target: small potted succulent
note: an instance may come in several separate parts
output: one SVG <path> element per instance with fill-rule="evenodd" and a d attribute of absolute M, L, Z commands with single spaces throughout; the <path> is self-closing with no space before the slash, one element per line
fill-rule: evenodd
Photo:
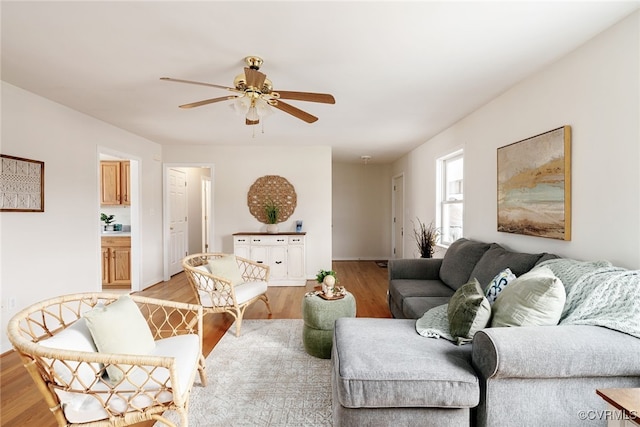
<path fill-rule="evenodd" d="M 107 215 L 103 213 L 101 213 L 100 218 L 102 222 L 104 222 L 103 230 L 106 231 L 113 231 L 115 226 L 111 224 L 115 221 L 115 215 Z"/>

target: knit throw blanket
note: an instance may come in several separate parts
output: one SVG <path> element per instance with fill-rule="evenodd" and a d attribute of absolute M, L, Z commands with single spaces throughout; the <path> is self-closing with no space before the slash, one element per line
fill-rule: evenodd
<path fill-rule="evenodd" d="M 640 271 L 616 267 L 606 261 L 584 262 L 568 259 L 553 259 L 540 264 L 549 267 L 564 285 L 566 293 L 566 303 L 559 324 L 564 325 L 596 325 L 619 331 L 640 338 Z"/>

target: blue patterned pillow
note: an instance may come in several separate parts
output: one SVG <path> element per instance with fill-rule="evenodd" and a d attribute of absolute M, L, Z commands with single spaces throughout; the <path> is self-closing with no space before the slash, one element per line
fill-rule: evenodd
<path fill-rule="evenodd" d="M 508 267 L 493 278 L 494 279 L 490 282 L 485 291 L 485 296 L 490 303 L 493 304 L 501 291 L 513 280 L 517 278 Z"/>

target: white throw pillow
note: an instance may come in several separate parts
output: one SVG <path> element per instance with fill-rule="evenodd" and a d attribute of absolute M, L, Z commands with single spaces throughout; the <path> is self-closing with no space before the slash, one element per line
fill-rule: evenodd
<path fill-rule="evenodd" d="M 50 348 L 74 351 L 88 352 L 92 353 L 97 352 L 97 350 L 88 327 L 84 318 L 80 318 L 66 328 L 51 337 L 38 342 L 39 345 Z M 53 363 L 53 368 L 59 379 L 57 383 L 62 386 L 69 385 L 73 388 L 79 389 L 88 388 L 99 376 L 102 366 L 98 363 L 93 363 L 89 364 L 84 362 L 55 360 Z M 73 372 L 76 372 L 75 379 Z"/>
<path fill-rule="evenodd" d="M 221 257 L 210 260 L 208 264 L 211 274 L 218 277 L 228 280 L 234 285 L 236 285 L 244 282 L 239 268 L 237 262 L 235 255 L 231 254 L 229 255 L 225 255 Z"/>
<path fill-rule="evenodd" d="M 500 292 L 512 281 L 517 278 L 508 267 L 495 276 L 492 280 L 487 287 L 485 291 L 485 296 L 491 305 L 493 304 L 497 298 Z"/>
<path fill-rule="evenodd" d="M 109 353 L 139 355 L 147 355 L 154 349 L 155 343 L 152 333 L 144 317 L 135 302 L 128 295 L 124 295 L 117 300 L 108 305 L 95 308 L 83 314 L 98 351 L 102 353 Z M 123 371 L 113 366 L 108 366 L 107 371 L 111 380 L 115 382 L 120 381 L 123 376 Z"/>
<path fill-rule="evenodd" d="M 498 296 L 492 307 L 493 317 L 490 327 L 513 326 L 544 326 L 557 325 L 563 310 L 566 299 L 565 289 L 560 279 L 556 277 L 548 267 L 538 267 L 512 281 Z"/>

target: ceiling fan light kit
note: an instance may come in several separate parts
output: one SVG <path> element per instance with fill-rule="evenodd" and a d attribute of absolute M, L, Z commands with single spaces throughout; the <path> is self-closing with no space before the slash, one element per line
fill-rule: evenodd
<path fill-rule="evenodd" d="M 284 99 L 331 104 L 336 104 L 333 96 L 329 94 L 305 92 L 285 91 L 274 91 L 272 82 L 259 70 L 263 63 L 262 58 L 255 56 L 247 56 L 244 62 L 248 65 L 244 69 L 244 73 L 237 75 L 234 80 L 234 87 L 227 87 L 222 85 L 165 77 L 160 80 L 182 83 L 192 84 L 212 87 L 227 90 L 236 94 L 221 97 L 213 98 L 181 105 L 180 108 L 187 109 L 229 100 L 234 100 L 233 107 L 236 112 L 244 116 L 246 125 L 256 125 L 260 123 L 260 119 L 265 118 L 273 113 L 273 108 L 280 110 L 308 123 L 313 123 L 319 119 L 308 113 L 282 101 Z"/>

